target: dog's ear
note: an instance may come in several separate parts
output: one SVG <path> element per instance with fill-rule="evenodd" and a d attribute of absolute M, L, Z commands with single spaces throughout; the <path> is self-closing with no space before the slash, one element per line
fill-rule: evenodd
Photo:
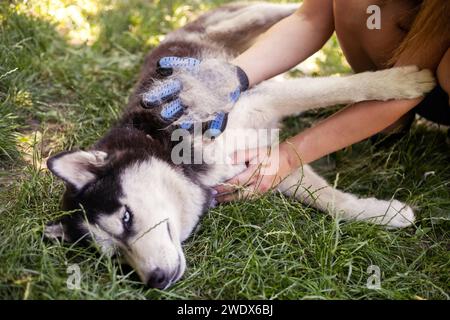
<path fill-rule="evenodd" d="M 71 152 L 64 152 L 50 158 L 47 162 L 47 166 L 50 171 L 58 177 L 65 181 L 69 185 L 77 190 L 80 190 L 89 183 L 93 182 L 97 178 L 96 171 L 106 163 L 107 153 L 100 151 L 75 151 Z"/>

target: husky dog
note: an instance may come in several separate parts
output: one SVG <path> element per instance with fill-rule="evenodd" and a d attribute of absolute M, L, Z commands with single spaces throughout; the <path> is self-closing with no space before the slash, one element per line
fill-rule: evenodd
<path fill-rule="evenodd" d="M 144 283 L 163 290 L 181 278 L 187 266 L 181 245 L 190 235 L 213 199 L 212 188 L 244 170 L 246 164 L 175 164 L 170 157 L 174 146 L 171 136 L 176 127 L 167 123 L 159 115 L 160 110 L 142 108 L 140 104 L 142 95 L 163 78 L 156 71 L 157 62 L 164 56 L 229 59 L 248 47 L 257 37 L 275 23 L 294 12 L 298 6 L 259 3 L 250 5 L 231 4 L 209 12 L 182 28 L 169 34 L 162 43 L 147 56 L 139 81 L 120 120 L 103 138 L 87 151 L 70 151 L 57 154 L 48 160 L 48 169 L 66 183 L 66 191 L 63 197 L 63 209 L 71 212 L 60 220 L 47 225 L 45 232 L 48 237 L 64 239 L 68 241 L 96 241 L 103 252 L 112 253 L 117 250 L 136 271 Z M 224 133 L 204 148 L 211 150 L 219 150 L 231 155 L 235 146 L 224 142 L 236 135 L 237 129 L 254 130 L 276 128 L 283 117 L 311 109 L 366 100 L 379 100 L 415 98 L 432 89 L 435 81 L 428 70 L 419 71 L 416 67 L 405 67 L 340 77 L 294 79 L 281 82 L 267 81 L 245 92 L 229 114 L 227 128 Z M 361 198 L 335 189 L 306 165 L 277 185 L 276 190 L 342 219 L 365 220 L 390 227 L 407 227 L 415 220 L 411 207 L 397 200 L 387 201 L 370 198 Z M 213 105 L 210 112 L 218 112 Z"/>

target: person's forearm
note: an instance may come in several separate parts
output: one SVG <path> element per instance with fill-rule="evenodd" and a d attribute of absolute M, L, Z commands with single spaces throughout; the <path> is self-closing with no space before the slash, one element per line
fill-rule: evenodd
<path fill-rule="evenodd" d="M 250 86 L 272 77 L 288 70 L 296 65 L 320 49 L 333 33 L 334 29 L 332 14 L 332 6 L 330 0 L 311 0 L 305 2 L 297 12 L 279 22 L 266 32 L 252 47 L 236 58 L 233 62 L 244 70 L 249 78 Z"/>
<path fill-rule="evenodd" d="M 366 101 L 351 105 L 321 122 L 314 126 L 287 140 L 287 143 L 292 147 L 290 151 L 290 159 L 292 167 L 297 167 L 302 164 L 306 164 L 316 160 L 326 155 L 346 147 L 363 140 L 381 131 L 393 123 L 419 103 L 422 98 L 408 100 L 395 100 L 383 102 L 379 101 Z"/>

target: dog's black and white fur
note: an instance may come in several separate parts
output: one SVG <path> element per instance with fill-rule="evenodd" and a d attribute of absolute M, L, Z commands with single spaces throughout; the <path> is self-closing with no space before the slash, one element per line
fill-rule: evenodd
<path fill-rule="evenodd" d="M 72 212 L 60 220 L 47 226 L 46 235 L 50 237 L 61 237 L 68 241 L 95 240 L 104 252 L 120 251 L 144 282 L 153 287 L 166 288 L 182 277 L 186 266 L 181 244 L 187 239 L 210 203 L 212 188 L 245 169 L 245 165 L 205 164 L 196 165 L 174 164 L 171 160 L 171 151 L 175 143 L 170 140 L 173 127 L 159 117 L 159 109 L 146 110 L 140 106 L 141 94 L 163 79 L 156 72 L 157 61 L 164 56 L 187 56 L 201 58 L 210 57 L 228 59 L 248 47 L 258 36 L 272 25 L 295 11 L 297 6 L 268 4 L 232 4 L 207 13 L 192 23 L 168 35 L 162 43 L 147 56 L 138 84 L 121 119 L 109 132 L 88 151 L 63 152 L 49 159 L 48 168 L 65 182 L 67 187 L 63 200 L 63 208 Z M 235 146 L 223 142 L 236 136 L 235 129 L 247 129 L 276 128 L 283 117 L 310 109 L 365 100 L 385 100 L 417 97 L 432 89 L 434 82 L 430 71 L 418 71 L 416 67 L 405 67 L 344 77 L 304 78 L 281 82 L 267 81 L 246 92 L 229 114 L 227 129 L 220 137 L 206 146 L 206 150 L 221 150 L 230 155 Z M 373 198 L 360 198 L 333 188 L 307 165 L 280 183 L 277 190 L 340 218 L 365 220 L 390 227 L 406 227 L 414 221 L 414 213 L 410 207 L 396 200 L 386 201 Z"/>

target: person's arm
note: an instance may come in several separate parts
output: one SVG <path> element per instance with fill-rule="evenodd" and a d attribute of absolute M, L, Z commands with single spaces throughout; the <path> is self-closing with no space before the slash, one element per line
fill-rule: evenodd
<path fill-rule="evenodd" d="M 273 188 L 296 169 L 317 159 L 362 140 L 382 130 L 398 119 L 417 104 L 422 98 L 410 100 L 394 100 L 385 102 L 375 101 L 367 101 L 354 104 L 344 109 L 312 127 L 288 139 L 279 146 L 278 153 L 265 158 L 266 149 L 255 149 L 245 152 L 245 159 L 240 159 L 250 162 L 253 158 L 262 159 L 261 163 L 265 162 L 263 167 L 270 167 L 272 162 L 278 163 L 278 169 L 267 174 L 264 169 L 260 169 L 259 163 L 250 165 L 245 171 L 234 177 L 225 184 L 215 187 L 219 195 L 215 198 L 220 202 L 226 202 L 238 199 L 240 195 L 251 196 L 254 192 L 263 193 Z M 242 194 L 235 192 L 236 186 L 245 186 L 247 190 Z"/>
<path fill-rule="evenodd" d="M 422 98 L 408 100 L 393 100 L 384 102 L 376 101 L 367 101 L 358 103 L 351 105 L 314 126 L 287 140 L 287 143 L 291 145 L 292 149 L 289 155 L 289 161 L 292 167 L 297 167 L 302 164 L 306 164 L 316 160 L 326 155 L 363 140 L 383 130 L 396 121 L 420 102 Z"/>
<path fill-rule="evenodd" d="M 279 165 L 276 173 L 267 174 L 259 168 L 259 164 L 250 165 L 245 171 L 231 179 L 226 184 L 215 187 L 219 194 L 216 198 L 220 202 L 225 202 L 237 199 L 240 193 L 232 192 L 236 189 L 233 185 L 241 186 L 245 185 L 247 189 L 246 194 L 251 194 L 255 192 L 265 192 L 272 188 L 299 167 L 367 138 L 383 130 L 392 124 L 417 105 L 424 98 L 417 98 L 409 100 L 369 101 L 360 102 L 349 106 L 314 126 L 302 132 L 280 144 L 279 155 L 274 155 L 278 160 Z M 445 52 L 445 47 L 437 46 L 437 50 L 423 54 L 418 58 L 412 59 L 407 55 L 401 56 L 395 66 L 416 65 L 421 68 L 436 69 Z M 249 160 L 261 152 L 267 152 L 264 150 L 249 150 Z M 258 159 L 264 159 L 265 166 L 272 161 L 271 156 L 266 157 L 258 155 Z"/>
<path fill-rule="evenodd" d="M 304 165 L 331 153 L 363 140 L 381 131 L 397 121 L 404 115 L 416 106 L 424 98 L 417 98 L 409 100 L 371 101 L 365 101 L 351 105 L 340 111 L 314 126 L 287 140 L 295 149 L 296 154 L 290 153 L 289 160 L 295 168 L 300 165 L 298 153 L 301 156 L 301 161 Z M 412 57 L 410 53 L 406 52 L 401 55 L 394 67 L 410 65 L 416 65 L 423 69 L 427 69 L 436 70 L 446 51 L 446 47 L 437 41 L 432 50 L 428 49 Z"/>
<path fill-rule="evenodd" d="M 282 20 L 269 29 L 254 45 L 235 59 L 232 63 L 243 69 L 247 75 L 251 86 L 286 71 L 290 69 L 304 60 L 320 49 L 331 36 L 334 30 L 333 13 L 332 0 L 305 0 L 299 9 L 292 15 Z"/>

